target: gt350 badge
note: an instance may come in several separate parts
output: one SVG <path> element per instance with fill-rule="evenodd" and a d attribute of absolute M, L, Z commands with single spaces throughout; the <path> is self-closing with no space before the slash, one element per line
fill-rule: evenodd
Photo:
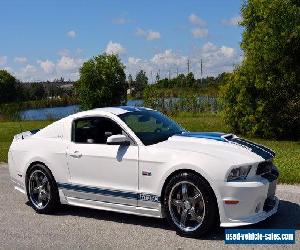
<path fill-rule="evenodd" d="M 147 194 L 139 194 L 139 200 L 146 201 L 155 202 L 159 202 L 159 197 L 155 195 Z"/>

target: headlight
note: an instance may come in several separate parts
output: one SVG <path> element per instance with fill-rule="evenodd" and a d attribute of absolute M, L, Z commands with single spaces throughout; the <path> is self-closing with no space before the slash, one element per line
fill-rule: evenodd
<path fill-rule="evenodd" d="M 227 178 L 227 181 L 242 180 L 244 180 L 247 176 L 251 169 L 251 165 L 246 165 L 248 166 L 242 166 L 234 168 L 231 170 Z"/>

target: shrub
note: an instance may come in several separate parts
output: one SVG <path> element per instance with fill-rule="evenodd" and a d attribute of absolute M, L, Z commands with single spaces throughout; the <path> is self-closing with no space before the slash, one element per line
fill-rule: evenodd
<path fill-rule="evenodd" d="M 243 38 L 241 46 L 244 52 L 244 60 L 241 65 L 237 68 L 229 78 L 226 85 L 222 88 L 222 96 L 224 103 L 224 115 L 226 122 L 230 125 L 232 129 L 238 133 L 246 134 L 264 137 L 285 138 L 300 138 L 300 66 L 299 62 L 300 58 L 300 2 L 293 0 L 247 0 L 242 7 L 242 14 L 243 20 L 241 24 L 244 26 Z"/>

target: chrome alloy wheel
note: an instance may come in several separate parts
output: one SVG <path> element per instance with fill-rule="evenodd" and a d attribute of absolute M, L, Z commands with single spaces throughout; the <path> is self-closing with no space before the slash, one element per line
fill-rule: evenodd
<path fill-rule="evenodd" d="M 203 197 L 201 191 L 192 183 L 188 181 L 182 181 L 174 185 L 170 192 L 168 201 L 169 205 L 170 214 L 174 223 L 182 230 L 186 232 L 191 232 L 197 230 L 201 225 L 203 221 L 205 213 L 205 205 Z"/>
<path fill-rule="evenodd" d="M 36 170 L 31 173 L 29 180 L 29 184 L 28 188 L 29 194 L 30 199 L 34 206 L 39 209 L 44 209 L 48 204 L 50 200 L 50 184 L 48 179 L 46 175 L 40 170 Z"/>

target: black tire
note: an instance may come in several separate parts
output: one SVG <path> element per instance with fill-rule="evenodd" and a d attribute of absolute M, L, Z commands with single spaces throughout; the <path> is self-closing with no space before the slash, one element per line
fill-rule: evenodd
<path fill-rule="evenodd" d="M 57 185 L 55 179 L 50 171 L 45 165 L 37 163 L 30 168 L 27 174 L 26 179 L 26 188 L 28 200 L 30 204 L 36 212 L 43 214 L 49 214 L 53 213 L 59 209 L 60 203 L 59 195 Z M 41 185 L 37 185 L 34 188 L 34 181 L 37 184 L 36 178 L 39 180 Z M 45 184 L 42 184 L 44 180 L 48 180 Z M 43 191 L 40 187 L 44 185 Z"/>
<path fill-rule="evenodd" d="M 198 237 L 210 231 L 217 223 L 219 219 L 219 214 L 216 199 L 213 191 L 205 179 L 199 175 L 190 172 L 184 173 L 184 172 L 173 176 L 167 184 L 164 194 L 163 205 L 166 217 L 170 225 L 175 228 L 176 231 L 179 235 L 187 237 Z M 181 223 L 184 219 L 181 218 L 185 218 L 185 223 Z M 186 192 L 185 199 L 183 197 Z"/>

